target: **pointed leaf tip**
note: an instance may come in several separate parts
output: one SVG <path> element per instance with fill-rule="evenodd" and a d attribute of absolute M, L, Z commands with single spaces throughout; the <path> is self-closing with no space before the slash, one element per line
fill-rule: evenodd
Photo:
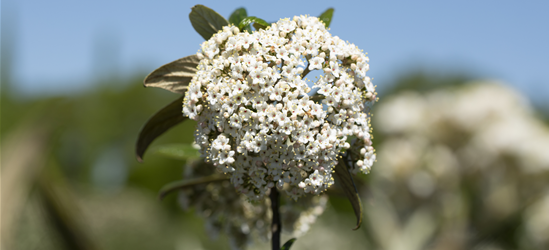
<path fill-rule="evenodd" d="M 333 16 L 334 8 L 329 8 L 319 16 L 319 19 L 324 22 L 324 23 L 327 29 L 330 26 L 331 22 Z"/>
<path fill-rule="evenodd" d="M 280 249 L 281 250 L 289 250 L 293 244 L 296 240 L 296 238 L 292 238 L 288 240 Z"/>

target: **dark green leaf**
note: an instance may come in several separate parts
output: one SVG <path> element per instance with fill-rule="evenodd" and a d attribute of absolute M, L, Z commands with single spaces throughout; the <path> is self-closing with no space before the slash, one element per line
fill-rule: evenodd
<path fill-rule="evenodd" d="M 242 20 L 241 21 L 238 26 L 240 30 L 249 25 L 252 23 L 254 23 L 254 28 L 256 28 L 256 30 L 263 29 L 264 29 L 269 26 L 269 23 L 268 23 L 262 19 L 258 18 L 254 16 L 250 16 L 252 17 L 247 17 Z"/>
<path fill-rule="evenodd" d="M 182 106 L 183 96 L 168 105 L 163 108 L 151 117 L 146 123 L 140 131 L 136 145 L 136 153 L 138 161 L 142 162 L 142 158 L 146 150 L 152 141 L 169 129 L 174 126 L 189 118 L 182 116 Z"/>
<path fill-rule="evenodd" d="M 269 26 L 268 25 L 266 26 L 262 24 L 255 22 L 257 23 L 253 23 L 253 28 L 254 26 L 255 30 L 265 29 Z"/>
<path fill-rule="evenodd" d="M 292 245 L 296 240 L 296 238 L 291 238 L 293 239 L 288 240 L 281 248 L 280 250 L 289 250 Z"/>
<path fill-rule="evenodd" d="M 344 159 L 340 159 L 337 166 L 335 168 L 336 177 L 337 177 L 336 183 L 339 183 L 348 199 L 350 201 L 354 211 L 357 218 L 357 226 L 352 230 L 357 230 L 361 226 L 362 220 L 362 204 L 357 190 L 352 176 L 349 170 L 344 162 L 343 163 Z"/>
<path fill-rule="evenodd" d="M 239 8 L 232 13 L 229 19 L 229 22 L 234 25 L 238 27 L 238 26 L 243 19 L 247 17 L 247 12 L 245 8 Z M 247 31 L 251 33 L 251 29 L 249 25 L 248 25 L 244 27 L 242 31 Z"/>
<path fill-rule="evenodd" d="M 329 27 L 331 22 L 334 10 L 333 8 L 329 8 L 319 16 L 319 19 L 324 22 L 324 23 L 327 29 Z"/>
<path fill-rule="evenodd" d="M 165 89 L 175 93 L 183 94 L 186 92 L 189 83 L 192 79 L 197 71 L 197 67 L 200 61 L 196 55 L 192 55 L 177 60 L 164 65 L 160 67 L 152 72 L 145 78 L 144 83 L 144 87 L 156 87 Z"/>
<path fill-rule="evenodd" d="M 177 144 L 172 144 L 162 145 L 155 148 L 154 147 L 154 152 L 170 157 L 183 160 L 194 159 L 200 158 L 201 155 L 198 149 L 194 148 L 191 144 L 175 143 Z"/>
<path fill-rule="evenodd" d="M 233 12 L 229 18 L 229 23 L 234 24 L 232 25 L 238 26 L 238 25 L 243 19 L 247 17 L 247 12 L 245 8 L 238 8 Z"/>
<path fill-rule="evenodd" d="M 227 26 L 229 24 L 228 21 L 216 12 L 209 8 L 205 6 L 201 5 L 196 5 L 190 9 L 192 10 L 189 16 L 191 23 L 194 28 L 205 40 L 210 40 L 211 36 L 221 30 L 223 26 Z"/>
<path fill-rule="evenodd" d="M 189 180 L 181 180 L 169 183 L 169 184 L 164 185 L 161 189 L 159 193 L 159 198 L 162 199 L 168 194 L 172 192 L 177 190 L 191 187 L 196 185 L 205 184 L 209 183 L 222 181 L 229 180 L 228 176 L 224 175 L 210 175 L 212 176 L 208 176 Z"/>

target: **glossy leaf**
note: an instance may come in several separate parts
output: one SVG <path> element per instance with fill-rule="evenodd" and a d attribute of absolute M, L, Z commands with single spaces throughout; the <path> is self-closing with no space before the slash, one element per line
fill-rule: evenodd
<path fill-rule="evenodd" d="M 136 145 L 136 153 L 138 161 L 142 161 L 142 158 L 146 150 L 151 143 L 159 136 L 172 127 L 189 118 L 182 116 L 182 106 L 183 96 L 176 100 L 166 106 L 159 111 L 150 118 L 143 127 L 140 132 L 138 138 Z"/>
<path fill-rule="evenodd" d="M 337 177 L 336 183 L 339 183 L 350 202 L 352 206 L 356 216 L 357 220 L 357 226 L 352 230 L 356 230 L 361 227 L 362 219 L 362 204 L 351 173 L 343 161 L 345 159 L 340 159 L 337 166 L 335 168 L 336 177 Z"/>
<path fill-rule="evenodd" d="M 144 87 L 156 87 L 165 89 L 175 93 L 184 94 L 188 87 L 189 83 L 192 79 L 197 71 L 197 67 L 200 61 L 196 55 L 192 55 L 174 61 L 164 65 L 153 71 L 144 79 Z"/>
<path fill-rule="evenodd" d="M 245 8 L 238 8 L 233 12 L 229 18 L 229 23 L 234 25 L 237 26 L 238 26 L 243 19 L 247 17 L 247 12 Z"/>
<path fill-rule="evenodd" d="M 193 27 L 205 40 L 210 40 L 211 36 L 221 30 L 223 26 L 227 26 L 229 24 L 228 21 L 219 14 L 211 9 L 203 5 L 195 5 L 189 15 L 190 20 Z"/>
<path fill-rule="evenodd" d="M 189 180 L 181 180 L 173 182 L 167 184 L 162 187 L 159 193 L 159 198 L 162 199 L 167 195 L 171 193 L 180 189 L 188 188 L 196 185 L 212 183 L 213 182 L 218 182 L 222 181 L 229 180 L 229 177 L 226 175 L 217 175 L 213 175 Z"/>
<path fill-rule="evenodd" d="M 319 16 L 319 19 L 324 22 L 324 23 L 327 29 L 329 27 L 332 20 L 332 18 L 334 10 L 333 8 L 329 8 Z"/>
<path fill-rule="evenodd" d="M 170 144 L 158 146 L 159 147 L 154 148 L 154 152 L 173 158 L 183 160 L 196 159 L 200 158 L 201 155 L 198 149 L 194 148 L 191 144 L 177 143 L 173 144 Z"/>
<path fill-rule="evenodd" d="M 291 238 L 293 239 L 288 240 L 281 248 L 280 250 L 289 250 L 290 248 L 296 240 L 296 238 Z"/>
<path fill-rule="evenodd" d="M 245 27 L 253 23 L 254 28 L 256 28 L 256 30 L 263 29 L 264 29 L 269 26 L 269 23 L 268 23 L 262 19 L 258 18 L 254 16 L 250 16 L 252 17 L 247 17 L 242 20 L 239 24 L 238 26 L 241 30 Z"/>
<path fill-rule="evenodd" d="M 229 23 L 230 23 L 238 27 L 238 26 L 243 19 L 247 17 L 247 12 L 245 8 L 239 8 L 232 13 L 229 19 Z M 247 31 L 251 33 L 251 29 L 250 25 L 246 25 L 248 26 L 243 27 L 242 31 Z"/>

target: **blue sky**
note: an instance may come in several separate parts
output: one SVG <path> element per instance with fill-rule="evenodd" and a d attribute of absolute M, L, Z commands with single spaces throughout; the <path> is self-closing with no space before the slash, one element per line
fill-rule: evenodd
<path fill-rule="evenodd" d="M 124 77 L 136 73 L 148 73 L 163 64 L 196 52 L 203 40 L 194 30 L 189 22 L 188 15 L 192 6 L 199 3 L 208 6 L 227 18 L 237 7 L 245 7 L 250 15 L 270 21 L 302 14 L 318 15 L 330 7 L 336 8 L 330 32 L 355 44 L 370 55 L 370 75 L 378 85 L 389 81 L 399 74 L 416 69 L 426 69 L 432 72 L 463 72 L 482 78 L 498 79 L 539 100 L 549 95 L 549 1 L 342 1 L 199 1 L 123 1 L 105 0 L 83 1 L 55 0 L 44 1 L 34 0 L 3 0 L 2 5 L 2 43 L 8 40 L 15 44 L 11 53 L 13 59 L 12 74 L 20 92 L 31 94 L 52 93 L 68 93 L 90 88 L 99 74 L 109 73 Z"/>

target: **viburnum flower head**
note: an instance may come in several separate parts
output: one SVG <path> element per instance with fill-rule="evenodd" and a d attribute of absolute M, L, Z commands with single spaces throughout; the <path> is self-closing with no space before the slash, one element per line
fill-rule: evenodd
<path fill-rule="evenodd" d="M 294 200 L 307 193 L 318 194 L 324 191 L 335 182 L 332 176 L 340 152 L 349 148 L 348 138 L 352 136 L 361 141 L 352 171 L 368 173 L 375 159 L 374 151 L 371 144 L 369 108 L 376 100 L 375 88 L 366 74 L 369 68 L 367 56 L 356 46 L 331 35 L 317 17 L 297 16 L 292 19 L 282 19 L 268 27 L 251 33 L 239 31 L 237 27 L 227 26 L 202 44 L 197 56 L 201 61 L 185 95 L 182 113 L 198 123 L 194 141 L 201 147 L 201 154 L 221 171 L 230 174 L 232 184 L 251 199 L 256 200 L 262 199 L 270 187 L 283 188 Z M 313 70 L 322 71 L 316 81 L 308 84 L 304 77 Z"/>

